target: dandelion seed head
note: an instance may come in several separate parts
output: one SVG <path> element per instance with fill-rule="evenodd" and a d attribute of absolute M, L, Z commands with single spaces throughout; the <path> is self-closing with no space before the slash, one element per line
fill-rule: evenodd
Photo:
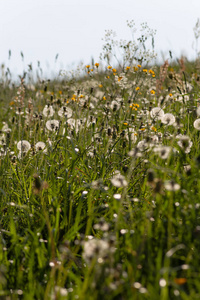
<path fill-rule="evenodd" d="M 194 128 L 198 130 L 200 130 L 200 118 L 198 119 L 196 119 L 193 124 Z"/>
<path fill-rule="evenodd" d="M 161 118 L 161 122 L 164 124 L 169 125 L 173 125 L 174 124 L 176 120 L 173 114 L 169 113 L 164 114 Z"/>
<path fill-rule="evenodd" d="M 40 141 L 41 142 L 37 142 L 35 145 L 35 148 L 36 152 L 42 151 L 42 152 L 46 153 L 47 151 L 45 143 Z"/>
<path fill-rule="evenodd" d="M 161 287 L 165 287 L 167 284 L 166 280 L 163 278 L 161 278 L 159 282 L 159 284 Z"/>
<path fill-rule="evenodd" d="M 53 116 L 55 112 L 52 106 L 45 105 L 44 109 L 43 110 L 43 115 L 46 117 L 52 117 Z"/>
<path fill-rule="evenodd" d="M 159 107 L 155 107 L 150 111 L 150 115 L 152 119 L 156 120 L 160 120 L 164 115 L 164 111 Z"/>
<path fill-rule="evenodd" d="M 60 124 L 58 120 L 48 120 L 46 123 L 46 128 L 50 131 L 55 131 L 53 132 L 58 131 L 59 127 L 59 123 Z"/>
<path fill-rule="evenodd" d="M 128 184 L 124 176 L 120 174 L 116 174 L 111 180 L 111 182 L 114 186 L 119 188 L 122 187 L 126 187 Z"/>
<path fill-rule="evenodd" d="M 164 184 L 166 190 L 171 191 L 178 191 L 180 189 L 180 185 L 172 180 L 168 180 L 170 181 L 165 181 Z"/>
<path fill-rule="evenodd" d="M 24 140 L 20 141 L 17 143 L 17 149 L 22 152 L 26 152 L 25 153 L 29 151 L 31 149 L 31 145 L 28 141 Z"/>

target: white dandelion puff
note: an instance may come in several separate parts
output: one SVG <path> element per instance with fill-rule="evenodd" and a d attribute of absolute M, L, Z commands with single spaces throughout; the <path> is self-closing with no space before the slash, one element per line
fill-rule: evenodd
<path fill-rule="evenodd" d="M 126 187 L 128 184 L 124 176 L 119 173 L 117 174 L 111 179 L 111 183 L 116 187 L 120 188 L 121 187 Z"/>
<path fill-rule="evenodd" d="M 193 143 L 187 135 L 181 135 L 181 134 L 175 137 L 179 139 L 177 143 L 179 146 L 179 147 L 183 149 L 185 153 L 189 153 L 191 150 L 191 146 L 192 148 Z"/>
<path fill-rule="evenodd" d="M 163 124 L 170 125 L 174 124 L 176 120 L 173 114 L 169 113 L 167 113 L 163 115 L 161 119 L 161 121 Z"/>
<path fill-rule="evenodd" d="M 198 119 L 196 119 L 193 124 L 194 128 L 198 130 L 200 130 L 200 118 Z"/>
<path fill-rule="evenodd" d="M 22 152 L 26 153 L 27 152 L 31 149 L 31 145 L 28 141 L 24 140 L 22 140 L 18 142 L 17 145 L 17 149 Z"/>
<path fill-rule="evenodd" d="M 72 117 L 72 113 L 74 113 L 71 111 L 73 110 L 68 107 L 64 106 L 62 106 L 58 112 L 58 115 L 63 118 L 64 117 L 71 118 Z"/>
<path fill-rule="evenodd" d="M 46 153 L 47 151 L 46 146 L 44 142 L 39 141 L 39 143 L 38 141 L 35 145 L 35 148 L 36 152 L 42 151 L 42 152 Z"/>
<path fill-rule="evenodd" d="M 59 121 L 57 120 L 48 120 L 46 123 L 46 128 L 51 131 L 58 131 L 59 127 Z"/>
<path fill-rule="evenodd" d="M 171 191 L 178 191 L 180 189 L 180 185 L 172 180 L 168 180 L 170 181 L 165 181 L 164 184 L 166 190 Z"/>
<path fill-rule="evenodd" d="M 155 120 L 160 120 L 164 115 L 164 111 L 159 107 L 154 107 L 150 112 L 151 119 L 152 118 Z"/>
<path fill-rule="evenodd" d="M 159 155 L 162 159 L 166 159 L 168 158 L 171 151 L 171 147 L 167 146 L 160 146 L 156 147 L 152 150 Z"/>
<path fill-rule="evenodd" d="M 46 117 L 52 117 L 53 116 L 55 112 L 52 106 L 45 105 L 44 109 L 43 110 L 43 115 Z"/>

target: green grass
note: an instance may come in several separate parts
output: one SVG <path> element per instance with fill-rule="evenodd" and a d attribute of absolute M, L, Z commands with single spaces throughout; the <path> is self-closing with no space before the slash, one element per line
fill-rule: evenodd
<path fill-rule="evenodd" d="M 32 82 L 33 89 L 25 79 L 19 84 L 12 84 L 6 79 L 1 82 L 0 97 L 1 101 L 0 120 L 0 273 L 0 299 L 154 299 L 200 299 L 199 253 L 200 249 L 200 193 L 200 154 L 199 150 L 200 134 L 193 124 L 200 114 L 198 110 L 200 96 L 198 68 L 195 63 L 182 60 L 178 63 L 170 62 L 162 66 L 157 65 L 149 67 L 147 63 L 123 64 L 114 70 L 110 68 L 103 69 L 94 64 L 87 68 L 84 76 L 57 80 Z M 171 113 L 175 118 L 175 123 L 169 125 L 152 115 L 152 110 L 159 106 L 165 113 Z M 29 141 L 30 149 L 21 153 L 18 141 Z M 62 117 L 59 112 L 63 105 L 72 110 L 72 116 L 67 115 Z M 46 124 L 47 120 L 59 120 L 58 128 L 47 128 Z M 43 110 L 46 105 L 51 108 L 53 116 L 47 116 Z M 45 150 L 37 150 L 36 144 L 40 141 L 45 143 Z"/>

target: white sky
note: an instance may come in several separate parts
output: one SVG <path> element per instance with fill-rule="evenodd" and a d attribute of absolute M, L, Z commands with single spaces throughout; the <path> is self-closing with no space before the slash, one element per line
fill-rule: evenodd
<path fill-rule="evenodd" d="M 71 68 L 82 60 L 86 63 L 90 63 L 92 55 L 98 62 L 103 43 L 102 40 L 106 29 L 111 29 L 115 31 L 120 38 L 131 39 L 130 31 L 126 24 L 126 20 L 134 20 L 139 31 L 141 22 L 147 22 L 150 28 L 158 30 L 155 37 L 155 50 L 159 55 L 162 50 L 168 58 L 168 51 L 171 50 L 174 57 L 178 57 L 182 52 L 190 58 L 192 58 L 196 55 L 192 45 L 195 40 L 193 30 L 197 20 L 200 16 L 200 0 L 100 0 L 0 0 L 0 63 L 4 63 L 13 72 L 20 73 L 28 64 L 32 62 L 35 69 L 39 60 L 43 69 L 55 70 Z M 12 52 L 11 59 L 8 61 L 8 54 L 9 48 Z M 55 66 L 55 55 L 59 53 L 58 61 Z M 21 50 L 24 54 L 24 61 L 23 63 L 20 54 Z"/>

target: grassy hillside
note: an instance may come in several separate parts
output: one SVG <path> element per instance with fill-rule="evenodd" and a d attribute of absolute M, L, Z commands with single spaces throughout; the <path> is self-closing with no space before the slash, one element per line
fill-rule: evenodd
<path fill-rule="evenodd" d="M 31 80 L 31 70 L 17 83 L 12 83 L 8 72 L 1 80 L 0 99 L 1 103 L 0 118 L 0 299 L 163 299 L 200 299 L 199 255 L 200 247 L 200 175 L 199 171 L 200 161 L 199 145 L 200 141 L 200 77 L 198 61 L 188 62 L 185 57 L 177 61 L 167 60 L 160 67 L 144 60 L 136 61 L 135 57 L 114 67 L 110 64 L 102 66 L 96 61 L 84 67 L 84 73 L 67 76 L 63 75 L 60 80 Z"/>

